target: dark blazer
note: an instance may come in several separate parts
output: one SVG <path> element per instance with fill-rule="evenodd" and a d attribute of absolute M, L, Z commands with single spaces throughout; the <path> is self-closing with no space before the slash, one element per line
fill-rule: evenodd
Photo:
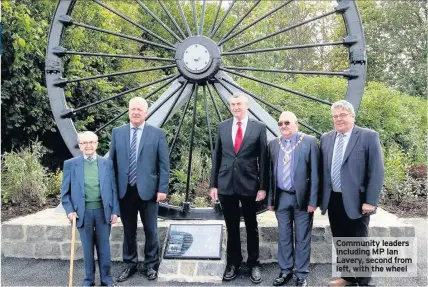
<path fill-rule="evenodd" d="M 294 184 L 298 205 L 300 209 L 307 209 L 307 205 L 314 206 L 318 206 L 319 196 L 319 164 L 320 156 L 318 144 L 315 137 L 305 134 L 302 142 L 298 145 L 294 151 Z M 270 178 L 269 185 L 268 206 L 272 206 L 276 209 L 278 205 L 279 194 L 276 188 L 277 180 L 277 163 L 280 146 L 277 137 L 269 142 L 269 151 L 270 165 L 269 174 Z M 299 140 L 302 133 L 298 132 L 297 136 Z"/>
<path fill-rule="evenodd" d="M 341 172 L 342 198 L 347 216 L 352 219 L 362 218 L 362 204 L 366 203 L 377 206 L 381 190 L 384 180 L 384 170 L 381 147 L 378 133 L 369 129 L 359 127 L 355 125 L 352 132 L 342 161 Z M 322 135 L 320 143 L 323 173 L 323 179 L 322 192 L 323 192 L 321 209 L 323 215 L 327 210 L 332 190 L 331 175 L 331 168 L 336 131 L 331 131 Z"/>
<path fill-rule="evenodd" d="M 64 161 L 63 175 L 61 193 L 61 202 L 67 214 L 74 212 L 76 212 L 78 216 L 76 223 L 77 227 L 82 227 L 85 211 L 84 173 L 84 157 L 82 155 L 69 160 Z M 113 169 L 112 161 L 97 155 L 98 170 L 101 194 L 106 223 L 110 224 L 110 219 L 112 214 L 120 215 L 120 211 L 119 207 L 115 176 Z"/>
<path fill-rule="evenodd" d="M 146 121 L 140 140 L 137 161 L 137 186 L 138 192 L 142 200 L 151 200 L 155 198 L 157 192 L 164 193 L 168 193 L 169 169 L 169 152 L 165 133 L 163 130 L 150 125 Z M 113 161 L 118 183 L 119 196 L 122 200 L 127 190 L 129 169 L 130 137 L 130 124 L 126 124 L 113 129 L 109 155 Z"/>
<path fill-rule="evenodd" d="M 218 189 L 218 194 L 228 195 L 237 194 L 248 196 L 255 196 L 258 190 L 267 190 L 268 182 L 267 174 L 268 170 L 266 125 L 253 119 L 249 118 L 242 143 L 240 149 L 236 155 L 233 144 L 232 131 L 233 117 L 220 123 L 217 128 L 217 136 L 215 150 L 213 156 L 210 186 Z"/>

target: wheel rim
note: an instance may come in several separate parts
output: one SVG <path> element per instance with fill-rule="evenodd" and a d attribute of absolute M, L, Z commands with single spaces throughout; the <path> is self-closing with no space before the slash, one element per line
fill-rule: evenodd
<path fill-rule="evenodd" d="M 176 113 L 184 106 L 184 111 L 180 119 L 177 130 L 170 143 L 170 155 L 175 146 L 186 114 L 193 99 L 193 119 L 188 164 L 185 200 L 181 206 L 160 204 L 159 217 L 178 219 L 214 219 L 221 218 L 221 211 L 217 203 L 214 208 L 192 208 L 188 201 L 190 189 L 189 185 L 194 143 L 196 107 L 199 90 L 203 95 L 211 151 L 213 149 L 211 120 L 208 110 L 208 103 L 212 104 L 219 122 L 223 120 L 220 110 L 222 105 L 227 107 L 227 100 L 235 91 L 241 91 L 250 95 L 249 116 L 266 123 L 268 131 L 268 140 L 278 136 L 276 120 L 263 108 L 261 104 L 279 113 L 283 110 L 237 83 L 232 76 L 292 94 L 323 105 L 331 105 L 331 103 L 311 95 L 246 74 L 246 72 L 259 72 L 283 74 L 323 75 L 344 77 L 347 81 L 347 90 L 344 98 L 353 104 L 357 112 L 362 98 L 366 75 L 365 41 L 360 17 L 354 1 L 337 1 L 337 6 L 329 12 L 286 26 L 280 29 L 236 46 L 225 48 L 232 41 L 251 31 L 253 26 L 271 17 L 275 17 L 293 1 L 284 1 L 244 26 L 245 19 L 264 4 L 257 0 L 240 16 L 226 33 L 221 33 L 222 26 L 233 10 L 236 1 L 232 1 L 220 18 L 222 0 L 217 3 L 213 23 L 206 23 L 207 0 L 202 2 L 202 7 L 196 7 L 195 1 L 191 1 L 191 17 L 186 14 L 180 2 L 176 1 L 177 14 L 172 14 L 170 7 L 159 1 L 163 13 L 164 21 L 140 0 L 135 0 L 141 9 L 168 32 L 168 39 L 155 33 L 148 28 L 120 12 L 97 0 L 93 0 L 100 8 L 112 13 L 148 34 L 154 40 L 149 40 L 115 32 L 73 20 L 72 13 L 78 0 L 60 0 L 57 6 L 50 30 L 46 61 L 46 82 L 53 115 L 62 137 L 71 153 L 75 156 L 79 154 L 77 146 L 77 132 L 72 117 L 80 112 L 97 105 L 123 96 L 137 90 L 161 84 L 144 97 L 149 98 L 166 89 L 150 107 L 147 122 L 160 128 Z M 227 58 L 252 55 L 267 55 L 279 51 L 297 50 L 330 46 L 342 46 L 347 48 L 349 69 L 342 72 L 307 71 L 276 69 L 227 65 Z M 150 57 L 135 55 L 100 53 L 96 51 L 71 51 L 62 47 L 66 27 L 76 26 L 99 33 L 108 34 L 175 53 L 171 58 Z M 164 70 L 168 70 L 177 68 L 177 72 L 97 101 L 88 103 L 76 108 L 68 107 L 64 90 L 67 85 L 80 82 Z M 347 34 L 343 41 L 323 43 L 313 43 L 264 48 L 254 48 L 254 44 L 263 43 L 275 37 L 324 18 L 337 14 L 342 15 Z M 160 62 L 160 66 L 71 79 L 63 78 L 64 66 L 63 58 L 70 55 L 78 55 L 86 57 L 109 57 Z M 126 109 L 96 129 L 97 134 L 113 124 L 127 113 Z M 318 131 L 309 124 L 300 122 L 302 126 L 311 132 L 320 135 Z M 262 203 L 258 207 L 258 212 L 266 211 L 266 206 Z M 222 101 L 220 107 L 216 102 L 217 97 Z M 194 26 L 189 25 L 191 18 Z M 167 20 L 171 25 L 164 24 Z"/>

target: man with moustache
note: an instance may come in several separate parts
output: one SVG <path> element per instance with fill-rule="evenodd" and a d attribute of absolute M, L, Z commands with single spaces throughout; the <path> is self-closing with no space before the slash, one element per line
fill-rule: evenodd
<path fill-rule="evenodd" d="M 110 156 L 113 161 L 117 177 L 121 215 L 124 231 L 123 254 L 123 260 L 126 266 L 116 280 L 120 282 L 125 281 L 137 271 L 138 256 L 136 239 L 137 223 L 137 215 L 139 211 L 144 229 L 145 240 L 143 268 L 148 279 L 153 280 L 157 278 L 159 259 L 159 248 L 157 228 L 158 202 L 166 199 L 168 191 L 169 171 L 169 153 L 165 134 L 163 130 L 152 126 L 145 122 L 147 114 L 148 105 L 145 99 L 140 97 L 134 97 L 129 102 L 129 115 L 130 123 L 113 129 L 110 150 Z"/>
<path fill-rule="evenodd" d="M 79 147 L 83 154 L 72 159 L 65 161 L 64 164 L 61 193 L 61 202 L 71 223 L 76 216 L 76 225 L 79 232 L 83 251 L 84 264 L 85 270 L 85 277 L 82 286 L 95 286 L 95 271 L 94 246 L 96 246 L 98 259 L 100 277 L 102 286 L 116 286 L 113 280 L 110 272 L 111 268 L 110 245 L 109 238 L 112 224 L 115 224 L 120 213 L 114 172 L 111 160 L 101 157 L 96 154 L 98 143 L 98 138 L 96 134 L 89 131 L 78 133 Z"/>
<path fill-rule="evenodd" d="M 351 103 L 341 100 L 332 105 L 331 110 L 334 126 L 334 130 L 322 135 L 320 143 L 323 173 L 322 198 L 321 210 L 324 215 L 327 210 L 333 237 L 368 237 L 370 215 L 375 212 L 384 179 L 384 170 L 381 147 L 378 133 L 372 130 L 359 127 L 355 124 L 355 111 Z M 368 271 L 368 277 L 344 277 L 330 282 L 329 286 L 369 286 L 371 278 Z"/>
<path fill-rule="evenodd" d="M 307 278 L 310 260 L 311 244 L 311 235 L 313 220 L 313 214 L 318 205 L 319 181 L 319 150 L 316 138 L 298 131 L 298 122 L 294 113 L 286 111 L 280 115 L 278 125 L 282 136 L 269 142 L 270 174 L 270 181 L 268 203 L 269 210 L 274 210 L 278 221 L 279 240 L 278 245 L 278 263 L 280 267 L 280 275 L 273 281 L 273 286 L 282 286 L 293 278 L 293 266 L 296 270 L 295 274 L 297 278 L 296 286 L 307 286 Z M 295 232 L 295 243 L 293 236 Z M 295 265 L 293 262 L 295 257 Z"/>
<path fill-rule="evenodd" d="M 256 284 L 262 282 L 262 277 L 258 259 L 259 255 L 259 238 L 256 214 L 256 202 L 265 199 L 268 181 L 267 176 L 267 145 L 266 126 L 262 123 L 248 117 L 248 95 L 238 92 L 231 96 L 229 103 L 233 118 L 224 121 L 218 125 L 215 149 L 213 156 L 210 186 L 210 195 L 213 200 L 219 199 L 223 210 L 227 231 L 227 266 L 223 278 L 226 282 L 232 280 L 236 277 L 242 261 L 240 234 L 240 204 L 241 204 L 247 235 L 247 244 L 248 256 L 247 265 L 250 269 L 250 280 Z"/>

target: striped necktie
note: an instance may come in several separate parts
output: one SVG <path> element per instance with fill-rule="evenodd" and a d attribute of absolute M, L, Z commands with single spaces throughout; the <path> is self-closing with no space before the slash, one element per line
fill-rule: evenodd
<path fill-rule="evenodd" d="M 288 162 L 283 162 L 283 181 L 285 190 L 289 191 L 290 189 L 291 191 L 291 153 L 290 156 L 290 160 L 286 161 Z M 285 150 L 288 151 L 290 150 L 290 140 L 286 140 L 285 146 Z"/>
<path fill-rule="evenodd" d="M 129 163 L 130 161 L 129 172 L 128 181 L 131 186 L 134 186 L 136 182 L 137 172 L 137 156 L 136 158 L 137 150 L 137 134 L 138 128 L 134 127 L 133 128 L 132 127 L 133 133 L 131 145 Z"/>
<path fill-rule="evenodd" d="M 335 150 L 334 151 L 334 161 L 332 165 L 332 175 L 331 173 L 333 188 L 334 186 L 334 190 L 339 191 L 341 191 L 341 181 L 340 174 L 342 162 L 343 158 L 342 157 L 343 154 L 344 138 L 345 135 L 340 133 L 337 137 L 338 137 L 338 142 Z"/>

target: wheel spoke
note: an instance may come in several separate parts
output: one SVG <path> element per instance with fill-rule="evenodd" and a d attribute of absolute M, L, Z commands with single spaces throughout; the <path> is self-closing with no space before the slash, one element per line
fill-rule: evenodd
<path fill-rule="evenodd" d="M 180 42 L 183 40 L 178 36 L 164 23 L 145 5 L 139 0 L 135 0 L 143 9 L 144 10 L 153 18 L 165 29 L 177 40 Z"/>
<path fill-rule="evenodd" d="M 229 112 L 229 114 L 233 116 L 232 112 L 231 112 L 230 108 L 227 104 L 226 102 L 221 95 L 221 94 L 217 87 L 213 84 L 212 85 L 218 96 L 228 112 Z"/>
<path fill-rule="evenodd" d="M 161 0 L 158 0 L 159 3 L 164 11 L 168 16 L 169 18 L 173 23 L 176 28 L 179 32 L 183 38 L 186 38 L 185 34 L 183 32 L 173 16 L 169 11 L 165 5 Z"/>
<path fill-rule="evenodd" d="M 279 47 L 271 48 L 267 48 L 250 50 L 236 51 L 231 52 L 227 51 L 222 53 L 222 56 L 236 55 L 247 54 L 257 53 L 268 52 L 286 50 L 298 49 L 307 48 L 317 47 L 328 46 L 335 46 L 344 45 L 344 41 L 339 41 L 335 42 L 323 43 L 312 44 L 308 44 L 296 45 Z"/>
<path fill-rule="evenodd" d="M 202 11 L 201 20 L 200 24 L 199 31 L 198 35 L 203 35 L 203 29 L 205 16 L 206 8 L 206 0 L 203 0 L 203 4 Z"/>
<path fill-rule="evenodd" d="M 206 86 L 208 90 L 209 94 L 215 108 L 216 113 L 220 122 L 224 121 L 223 120 L 218 108 L 217 103 L 216 103 L 211 90 L 207 82 L 207 86 Z"/>
<path fill-rule="evenodd" d="M 256 95 L 250 91 L 232 82 L 225 78 L 222 80 L 235 87 L 236 88 L 249 95 L 253 98 L 268 106 L 279 113 L 282 113 L 283 110 L 275 106 Z M 320 134 L 322 133 L 316 130 L 312 127 L 299 120 L 299 123 L 306 128 L 312 131 L 318 135 L 322 135 Z"/>
<path fill-rule="evenodd" d="M 190 145 L 188 161 L 187 176 L 186 185 L 186 189 L 185 202 L 188 202 L 189 196 L 190 178 L 191 174 L 192 158 L 194 141 L 194 137 L 196 121 L 197 103 L 198 89 L 198 85 L 196 82 L 195 87 L 194 96 L 194 100 L 192 124 L 191 134 Z"/>
<path fill-rule="evenodd" d="M 233 95 L 234 93 L 221 79 L 216 77 L 217 81 L 228 91 L 230 95 Z M 253 112 L 251 108 L 248 108 L 248 110 L 252 116 L 256 118 L 259 121 L 263 122 L 259 116 L 254 112 Z M 276 135 L 276 133 L 267 125 L 266 124 L 267 129 L 274 135 Z"/>
<path fill-rule="evenodd" d="M 176 94 L 179 90 L 183 88 L 183 86 L 187 85 L 187 81 L 183 84 L 182 84 L 176 88 L 176 89 L 159 104 L 147 115 L 146 120 L 147 120 L 162 106 Z M 177 99 L 181 94 L 184 89 L 183 89 L 179 95 L 178 94 Z"/>
<path fill-rule="evenodd" d="M 144 56 L 130 55 L 117 54 L 99 53 L 86 52 L 74 51 L 69 51 L 66 49 L 62 47 L 55 47 L 52 51 L 53 53 L 59 57 L 62 57 L 66 55 L 74 55 L 91 56 L 110 57 L 121 58 L 134 59 L 150 61 L 158 61 L 175 62 L 175 59 L 169 58 L 148 57 Z"/>
<path fill-rule="evenodd" d="M 66 15 L 62 15 L 59 20 L 65 25 L 73 25 L 100 32 L 124 38 L 146 44 L 162 48 L 169 50 L 175 51 L 175 48 L 168 46 L 149 41 L 139 38 L 136 37 L 123 34 L 100 28 L 82 23 L 76 22 L 70 17 Z"/>
<path fill-rule="evenodd" d="M 177 5 L 179 9 L 180 14 L 183 22 L 184 22 L 187 32 L 189 36 L 192 36 L 192 32 L 191 31 L 188 23 L 184 12 L 179 1 L 180 0 L 177 0 Z"/>
<path fill-rule="evenodd" d="M 198 25 L 197 14 L 195 4 L 195 0 L 192 0 L 191 3 L 192 12 L 193 16 L 193 20 L 195 27 L 195 34 L 198 35 L 199 35 L 199 30 Z"/>
<path fill-rule="evenodd" d="M 102 126 L 96 130 L 95 131 L 96 135 L 97 134 L 111 124 L 119 119 L 123 116 L 129 111 L 127 110 L 126 110 L 122 112 L 114 118 L 109 121 Z"/>
<path fill-rule="evenodd" d="M 205 111 L 206 115 L 206 119 L 207 123 L 209 140 L 210 145 L 211 157 L 212 159 L 213 151 L 213 144 L 211 127 L 211 123 L 209 115 L 208 101 L 207 100 L 206 88 L 208 84 L 206 81 L 204 87 L 203 85 L 204 103 Z"/>
<path fill-rule="evenodd" d="M 237 21 L 234 25 L 223 37 L 219 42 L 220 43 L 233 32 L 234 29 L 248 16 L 252 11 L 261 1 L 262 0 L 257 0 L 249 10 Z"/>
<path fill-rule="evenodd" d="M 170 115 L 172 111 L 176 105 L 176 104 L 181 96 L 186 87 L 188 83 L 187 79 L 182 86 L 182 88 L 178 95 L 175 99 L 173 103 L 169 109 L 165 117 L 160 125 L 160 128 L 162 128 L 165 123 Z"/>
<path fill-rule="evenodd" d="M 157 80 L 146 83 L 143 85 L 129 89 L 127 90 L 110 97 L 97 101 L 75 109 L 73 109 L 62 115 L 60 116 L 63 118 L 68 118 L 80 111 L 88 108 L 116 98 L 127 94 L 153 85 L 166 80 L 171 79 L 167 84 L 168 84 L 179 77 L 180 77 L 180 73 L 176 73 L 176 74 Z"/>
<path fill-rule="evenodd" d="M 256 68 L 250 67 L 240 67 L 228 66 L 224 66 L 225 69 L 239 70 L 246 71 L 257 71 L 275 73 L 296 74 L 317 75 L 325 75 L 338 76 L 342 76 L 349 77 L 351 73 L 343 72 L 330 72 L 310 71 L 299 71 L 291 70 L 271 69 Z"/>
<path fill-rule="evenodd" d="M 102 3 L 98 0 L 91 0 L 93 1 L 97 4 L 101 6 L 120 17 L 128 22 L 141 29 L 152 36 L 168 45 L 172 47 L 174 47 L 175 46 L 155 33 L 149 30 L 143 26 L 137 23 L 128 17 L 119 12 L 115 10 L 103 3 Z"/>
<path fill-rule="evenodd" d="M 317 20 L 328 16 L 336 13 L 336 10 L 334 10 L 321 15 L 320 15 L 304 21 L 298 23 L 277 31 L 265 36 L 249 42 L 234 48 L 227 51 L 228 52 L 234 51 L 253 44 L 259 42 L 277 35 L 291 30 L 301 26 Z"/>
<path fill-rule="evenodd" d="M 176 141 L 180 132 L 186 114 L 191 100 L 192 98 L 192 96 L 189 96 L 189 98 L 187 102 L 182 115 L 180 119 L 178 127 L 171 144 L 170 143 L 170 148 L 169 155 L 171 155 L 173 149 L 176 143 Z M 191 95 L 192 95 L 195 89 L 195 85 L 193 85 Z"/>
<path fill-rule="evenodd" d="M 236 2 L 236 0 L 235 0 L 231 3 L 230 3 L 228 8 L 222 17 L 220 21 L 211 33 L 209 37 L 212 38 L 213 38 L 216 33 L 221 26 L 227 16 L 233 7 Z"/>
<path fill-rule="evenodd" d="M 210 33 L 210 35 L 213 31 L 215 27 L 221 7 L 222 3 L 222 0 L 220 0 L 220 2 L 218 4 L 215 16 L 211 26 Z"/>
<path fill-rule="evenodd" d="M 229 73 L 252 80 L 256 82 L 264 84 L 285 91 L 292 93 L 296 95 L 316 101 L 327 105 L 331 106 L 332 103 L 329 102 L 300 92 L 274 84 L 260 79 L 245 75 L 245 74 L 240 73 L 230 70 L 222 68 L 219 68 L 222 70 Z"/>
<path fill-rule="evenodd" d="M 267 17 L 271 15 L 280 9 L 284 7 L 293 1 L 294 0 L 289 0 L 285 2 L 284 2 L 279 6 L 273 9 L 246 26 L 238 31 L 232 34 L 220 41 L 218 43 L 219 46 L 223 45 L 226 42 L 235 37 L 239 35 L 254 25 L 261 21 Z"/>
<path fill-rule="evenodd" d="M 108 77 L 125 75 L 129 74 L 159 70 L 172 68 L 176 67 L 175 63 L 174 65 L 169 65 L 156 67 L 139 69 L 135 70 L 131 70 L 122 72 L 118 72 L 109 74 L 98 75 L 84 78 L 70 79 L 65 79 L 61 78 L 53 85 L 61 87 L 66 85 L 67 84 L 75 82 L 79 82 L 84 81 L 91 80 Z"/>

